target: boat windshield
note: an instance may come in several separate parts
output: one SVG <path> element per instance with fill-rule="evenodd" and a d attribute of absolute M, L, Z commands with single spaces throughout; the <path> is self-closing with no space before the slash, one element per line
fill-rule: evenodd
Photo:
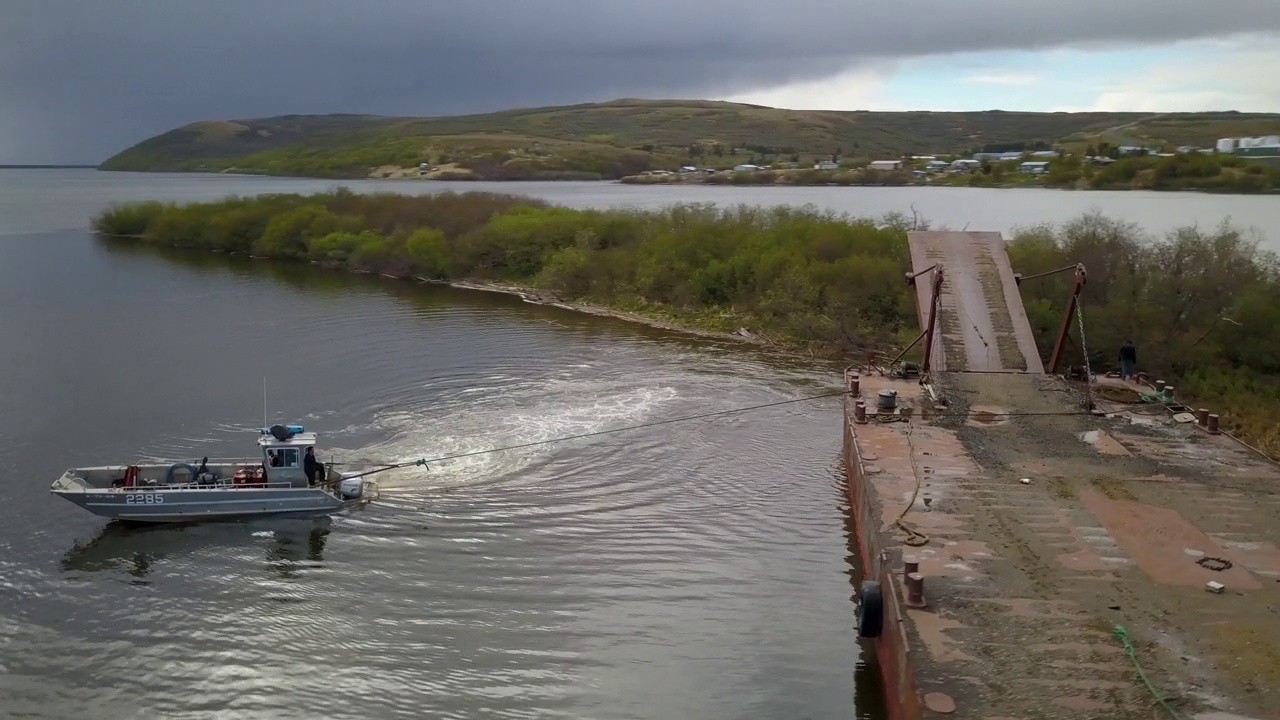
<path fill-rule="evenodd" d="M 269 467 L 286 468 L 296 468 L 301 466 L 301 449 L 294 447 L 287 447 L 283 448 L 268 448 L 266 452 L 266 460 Z"/>

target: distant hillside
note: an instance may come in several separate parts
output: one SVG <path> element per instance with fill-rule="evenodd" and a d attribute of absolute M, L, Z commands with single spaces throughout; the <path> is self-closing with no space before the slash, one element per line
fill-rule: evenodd
<path fill-rule="evenodd" d="M 228 171 L 321 177 L 414 176 L 420 162 L 432 165 L 432 177 L 514 179 L 589 177 L 614 178 L 685 162 L 724 168 L 740 162 L 782 160 L 805 163 L 836 154 L 851 158 L 899 157 L 905 154 L 943 154 L 1065 146 L 1082 148 L 1091 143 L 1210 146 L 1220 137 L 1280 133 L 1280 115 L 1225 113 L 1103 113 L 794 111 L 726 102 L 686 100 L 619 100 L 605 103 L 513 110 L 477 115 L 424 118 L 398 118 L 364 115 L 285 116 L 259 119 L 198 122 L 146 140 L 104 161 L 100 169 L 152 171 Z"/>

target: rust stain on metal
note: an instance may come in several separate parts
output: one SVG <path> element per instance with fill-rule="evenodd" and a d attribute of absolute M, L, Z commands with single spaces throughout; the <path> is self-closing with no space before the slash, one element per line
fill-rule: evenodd
<path fill-rule="evenodd" d="M 1222 582 L 1235 590 L 1256 590 L 1262 587 L 1247 571 L 1235 567 L 1221 572 L 1210 571 L 1196 564 L 1194 552 L 1209 556 L 1220 557 L 1226 553 L 1216 542 L 1173 510 L 1133 501 L 1112 499 L 1095 489 L 1084 489 L 1079 497 L 1145 573 L 1155 582 L 1170 585 L 1201 586 L 1210 581 Z"/>
<path fill-rule="evenodd" d="M 964 627 L 960 622 L 939 616 L 936 612 L 916 609 L 907 609 L 907 614 L 926 649 L 933 658 L 942 662 L 969 662 L 977 659 L 960 649 L 952 638 L 947 635 L 947 631 Z"/>

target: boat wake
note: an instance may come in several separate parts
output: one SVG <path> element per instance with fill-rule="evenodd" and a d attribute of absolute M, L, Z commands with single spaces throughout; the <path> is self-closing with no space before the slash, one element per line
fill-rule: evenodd
<path fill-rule="evenodd" d="M 658 417 L 658 411 L 672 404 L 680 395 L 674 387 L 636 387 L 620 389 L 613 382 L 551 380 L 529 393 L 526 387 L 518 394 L 505 394 L 498 388 L 478 388 L 459 392 L 466 401 L 411 409 L 398 408 L 375 413 L 371 430 L 383 439 L 352 450 L 333 449 L 333 459 L 341 464 L 392 464 L 426 458 L 430 463 L 430 471 L 414 468 L 390 471 L 379 476 L 379 489 L 448 489 L 494 483 L 553 457 L 571 442 L 591 442 L 600 438 L 521 447 L 641 423 Z M 438 461 L 431 460 L 470 453 L 479 454 Z M 519 446 L 499 453 L 484 451 Z M 473 390 L 487 391 L 482 396 Z"/>

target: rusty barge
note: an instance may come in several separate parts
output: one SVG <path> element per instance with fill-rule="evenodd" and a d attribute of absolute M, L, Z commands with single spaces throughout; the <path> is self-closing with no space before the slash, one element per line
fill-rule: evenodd
<path fill-rule="evenodd" d="M 1024 279 L 1013 273 L 1000 233 L 911 232 L 909 238 L 925 359 L 918 378 L 869 366 L 847 370 L 843 446 L 850 505 L 865 575 L 858 592 L 858 632 L 874 649 L 891 719 L 978 718 L 990 720 L 1195 718 L 1209 720 L 1277 718 L 1280 695 L 1280 467 L 1217 431 L 1216 417 L 1202 410 L 1173 419 L 1164 407 L 1127 403 L 1120 381 L 1072 383 L 1057 374 L 1069 329 L 1084 326 L 1075 302 L 1086 280 L 1084 267 L 1070 268 L 1077 280 L 1047 367 L 1041 360 L 1017 287 Z"/>

